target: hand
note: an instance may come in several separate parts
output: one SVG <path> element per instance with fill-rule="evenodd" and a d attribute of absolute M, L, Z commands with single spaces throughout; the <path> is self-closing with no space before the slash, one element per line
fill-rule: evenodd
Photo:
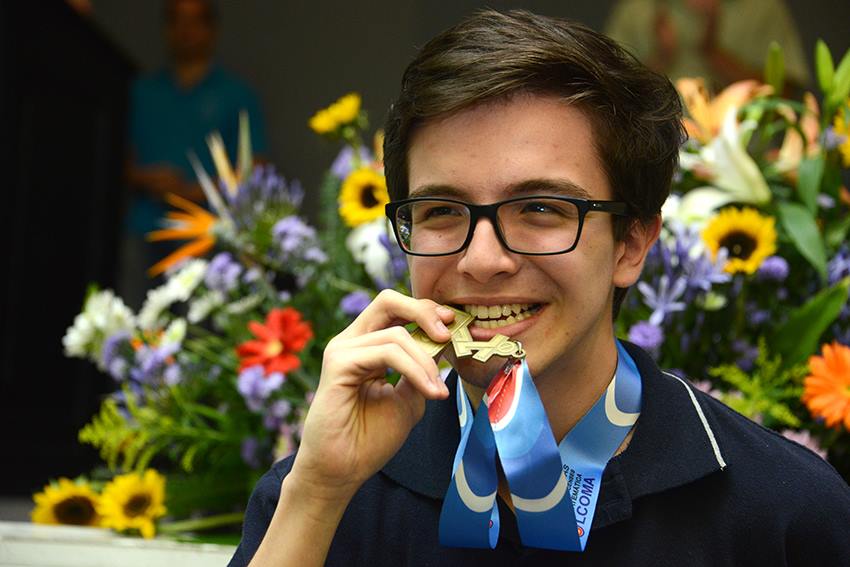
<path fill-rule="evenodd" d="M 306 419 L 300 447 L 287 482 L 292 482 L 322 498 L 350 499 L 364 481 L 380 469 L 400 448 L 412 428 L 423 416 L 426 399 L 445 399 L 449 392 L 440 379 L 437 365 L 400 324 L 415 322 L 436 342 L 445 342 L 451 338 L 445 324 L 453 321 L 454 313 L 430 300 L 417 300 L 386 289 L 371 303 L 349 327 L 331 340 L 325 350 L 320 382 Z M 388 367 L 399 371 L 403 376 L 395 387 L 384 381 Z"/>

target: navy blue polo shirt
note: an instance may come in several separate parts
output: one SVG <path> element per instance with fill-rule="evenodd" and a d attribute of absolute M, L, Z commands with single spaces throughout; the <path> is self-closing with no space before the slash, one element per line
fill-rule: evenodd
<path fill-rule="evenodd" d="M 326 565 L 661 565 L 850 565 L 850 488 L 831 466 L 809 450 L 745 418 L 676 377 L 660 371 L 649 356 L 634 345 L 625 344 L 640 370 L 643 384 L 643 406 L 632 439 L 625 451 L 610 460 L 603 475 L 601 492 L 586 550 L 582 553 L 527 548 L 521 545 L 514 515 L 499 498 L 501 531 L 495 550 L 444 548 L 438 542 L 438 524 L 442 499 L 448 486 L 460 431 L 453 397 L 427 403 L 426 413 L 395 457 L 361 487 L 346 509 L 329 551 Z M 258 483 L 247 507 L 242 539 L 230 566 L 247 565 L 262 539 L 277 505 L 282 478 L 291 470 L 293 456 L 275 464 Z M 446 382 L 453 394 L 456 376 Z"/>

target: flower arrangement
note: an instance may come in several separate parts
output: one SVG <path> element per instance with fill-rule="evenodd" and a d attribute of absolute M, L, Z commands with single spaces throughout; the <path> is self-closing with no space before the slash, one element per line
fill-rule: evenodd
<path fill-rule="evenodd" d="M 210 209 L 172 195 L 167 200 L 177 209 L 167 214 L 164 227 L 149 235 L 150 240 L 181 240 L 184 244 L 150 268 L 151 275 L 165 273 L 165 283 L 151 291 L 137 314 L 109 290 L 90 289 L 82 310 L 63 339 L 67 356 L 89 359 L 116 381 L 117 391 L 104 400 L 98 414 L 78 433 L 81 441 L 97 447 L 112 474 L 123 472 L 92 506 L 101 515 L 97 525 L 137 529 L 146 536 L 152 533 L 151 525 L 134 523 L 114 511 L 129 507 L 128 492 L 149 477 L 129 477 L 154 464 L 170 476 L 165 501 L 173 518 L 212 512 L 207 521 L 189 520 L 176 525 L 196 529 L 239 521 L 248 495 L 261 472 L 296 448 L 307 406 L 317 385 L 324 345 L 362 310 L 381 288 L 406 289 L 406 265 L 383 218 L 383 205 L 388 199 L 379 149 L 372 154 L 360 138 L 368 124 L 357 94 L 350 93 L 308 121 L 313 131 L 344 146 L 322 184 L 323 227 L 319 230 L 298 214 L 305 193 L 297 182 L 284 180 L 272 167 L 252 164 L 247 117 L 241 116 L 238 161 L 233 168 L 217 134 L 208 139 L 217 172 L 215 180 L 190 156 Z M 150 499 L 151 508 L 164 511 L 162 499 Z M 95 498 L 78 490 L 78 498 Z M 114 504 L 102 504 L 110 496 Z"/>
<path fill-rule="evenodd" d="M 783 88 L 781 48 L 773 46 L 765 69 L 766 85 L 753 80 L 736 83 L 711 98 L 701 79 L 682 79 L 676 84 L 689 114 L 684 123 L 690 139 L 680 150 L 680 169 L 674 180 L 671 197 L 664 205 L 662 235 L 648 257 L 642 280 L 626 300 L 618 325 L 620 333 L 653 353 L 661 365 L 697 380 L 697 385 L 744 414 L 829 457 L 845 476 L 850 478 L 850 307 L 847 299 L 850 288 L 850 193 L 845 186 L 850 165 L 850 52 L 836 66 L 825 43 L 817 43 L 816 65 L 823 106 L 808 92 L 801 102 L 780 98 Z"/>

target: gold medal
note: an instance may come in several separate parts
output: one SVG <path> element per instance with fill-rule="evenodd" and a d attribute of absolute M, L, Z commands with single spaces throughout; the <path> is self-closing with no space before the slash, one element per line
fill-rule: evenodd
<path fill-rule="evenodd" d="M 418 326 L 410 334 L 431 357 L 438 357 L 449 343 L 452 343 L 456 356 L 460 358 L 469 356 L 481 362 L 486 362 L 494 355 L 503 357 L 524 358 L 525 353 L 520 342 L 511 340 L 506 336 L 497 334 L 488 341 L 474 341 L 468 329 L 474 317 L 468 313 L 449 306 L 444 306 L 455 312 L 455 320 L 447 327 L 451 333 L 451 340 L 440 344 L 435 342 Z"/>

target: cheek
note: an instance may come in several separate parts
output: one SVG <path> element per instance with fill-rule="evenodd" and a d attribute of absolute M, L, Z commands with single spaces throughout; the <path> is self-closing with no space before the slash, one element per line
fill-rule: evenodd
<path fill-rule="evenodd" d="M 446 269 L 441 265 L 446 262 L 431 258 L 409 256 L 408 261 L 411 285 L 411 290 L 414 297 L 419 298 L 427 298 L 432 296 L 440 273 Z"/>

